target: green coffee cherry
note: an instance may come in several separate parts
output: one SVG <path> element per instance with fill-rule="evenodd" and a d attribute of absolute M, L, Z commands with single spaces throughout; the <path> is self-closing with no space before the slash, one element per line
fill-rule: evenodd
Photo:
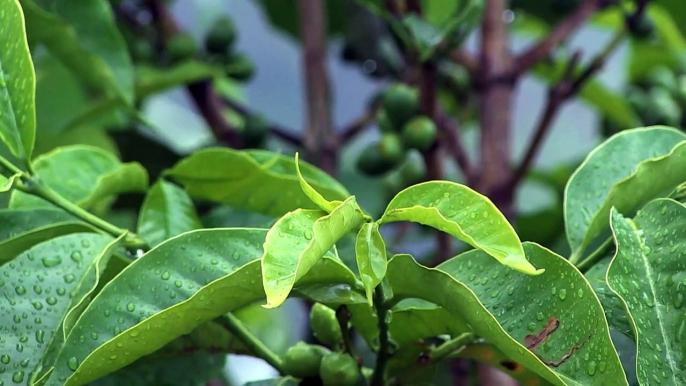
<path fill-rule="evenodd" d="M 386 161 L 381 155 L 378 142 L 377 144 L 371 144 L 364 148 L 359 157 L 356 164 L 357 169 L 362 173 L 369 176 L 379 176 L 391 170 L 395 165 Z"/>
<path fill-rule="evenodd" d="M 398 131 L 389 118 L 387 113 L 385 109 L 381 109 L 376 117 L 376 122 L 379 129 L 382 133 L 393 133 Z"/>
<path fill-rule="evenodd" d="M 402 140 L 406 147 L 416 149 L 422 151 L 429 149 L 432 146 L 436 139 L 437 133 L 437 129 L 434 122 L 426 116 L 420 116 L 412 119 L 403 127 L 402 134 Z"/>
<path fill-rule="evenodd" d="M 198 46 L 192 36 L 186 33 L 182 33 L 174 36 L 167 42 L 166 49 L 171 63 L 177 63 L 194 57 L 198 52 Z"/>
<path fill-rule="evenodd" d="M 225 73 L 226 75 L 239 81 L 246 81 L 250 79 L 254 74 L 255 70 L 255 66 L 253 62 L 247 55 L 243 54 L 233 54 L 229 56 L 229 57 L 225 66 Z"/>
<path fill-rule="evenodd" d="M 311 310 L 310 317 L 310 325 L 315 337 L 321 342 L 330 346 L 337 346 L 342 340 L 342 333 L 334 310 L 320 303 L 315 303 Z"/>
<path fill-rule="evenodd" d="M 396 127 L 401 127 L 414 116 L 418 113 L 419 108 L 418 103 L 418 93 L 415 89 L 403 84 L 397 84 L 390 87 L 383 95 L 383 108 L 385 109 L 389 119 Z"/>
<path fill-rule="evenodd" d="M 386 133 L 382 135 L 379 144 L 379 149 L 381 157 L 384 161 L 391 165 L 395 166 L 403 160 L 405 156 L 405 150 L 402 142 L 399 136 L 395 134 L 391 133 Z"/>
<path fill-rule="evenodd" d="M 205 47 L 208 52 L 216 54 L 223 54 L 227 53 L 236 40 L 237 32 L 233 21 L 227 17 L 221 17 L 212 26 L 205 38 Z"/>
<path fill-rule="evenodd" d="M 266 119 L 262 115 L 256 114 L 258 115 L 250 115 L 245 117 L 243 136 L 243 140 L 245 148 L 261 148 L 270 131 L 270 126 Z"/>
<path fill-rule="evenodd" d="M 422 159 L 416 153 L 417 157 L 410 156 L 406 158 L 406 162 L 399 168 L 399 173 L 402 179 L 402 189 L 420 183 L 426 180 L 426 168 Z"/>
<path fill-rule="evenodd" d="M 347 354 L 339 353 L 329 353 L 321 361 L 319 374 L 324 386 L 354 386 L 359 382 L 361 375 L 360 369 L 356 360 Z"/>
<path fill-rule="evenodd" d="M 320 370 L 320 366 L 323 358 L 331 352 L 325 347 L 307 344 L 303 342 L 298 342 L 297 344 L 289 348 L 284 356 L 283 362 L 284 371 L 289 375 L 300 378 L 313 377 L 318 375 Z"/>

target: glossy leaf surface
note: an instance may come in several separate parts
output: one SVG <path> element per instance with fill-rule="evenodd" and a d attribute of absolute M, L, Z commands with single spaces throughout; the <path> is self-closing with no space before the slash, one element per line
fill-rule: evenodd
<path fill-rule="evenodd" d="M 658 195 L 675 187 L 686 179 L 686 144 L 679 144 L 686 139 L 686 135 L 674 129 L 660 126 L 623 131 L 617 134 L 592 151 L 570 179 L 565 190 L 565 220 L 568 240 L 575 256 L 580 256 L 591 241 L 609 227 L 608 218 L 612 206 L 623 212 L 630 211 L 636 206 Z"/>
<path fill-rule="evenodd" d="M 165 240 L 183 233 L 201 228 L 201 224 L 192 201 L 184 190 L 169 182 L 160 179 L 149 191 L 143 203 L 138 222 L 138 234 L 151 245 L 156 245 Z"/>
<path fill-rule="evenodd" d="M 292 158 L 261 150 L 243 151 L 216 148 L 199 151 L 175 165 L 167 174 L 183 186 L 193 198 L 213 201 L 231 205 L 236 207 L 277 217 L 297 209 L 318 209 L 303 191 L 300 185 Z M 319 192 L 328 200 L 343 200 L 351 196 L 342 185 L 322 171 L 306 163 L 301 163 L 300 168 L 303 176 L 313 188 Z M 231 167 L 218 167 L 218 165 L 231 165 Z"/>
<path fill-rule="evenodd" d="M 686 206 L 668 199 L 659 199 L 651 202 L 641 209 L 634 220 L 625 218 L 615 209 L 612 213 L 612 228 L 617 246 L 617 252 L 608 269 L 607 275 L 608 285 L 624 302 L 637 343 L 637 376 L 641 384 L 664 384 L 677 385 L 686 383 L 686 350 L 683 342 L 686 338 L 686 319 L 682 310 L 686 293 L 683 282 L 686 277 L 686 263 L 683 258 L 686 248 Z"/>
<path fill-rule="evenodd" d="M 3 27 L 0 31 L 0 41 L 7 42 L 0 52 L 0 140 L 15 156 L 26 160 L 30 159 L 34 144 L 36 127 L 35 96 L 35 78 L 34 69 L 27 43 L 23 13 L 18 1 L 14 0 L 7 0 L 0 3 L 0 23 Z"/>
<path fill-rule="evenodd" d="M 535 269 L 526 259 L 520 240 L 512 227 L 503 215 L 488 198 L 463 185 L 445 181 L 432 181 L 413 186 L 398 193 L 388 205 L 380 221 L 381 224 L 398 221 L 411 221 L 430 226 L 453 236 L 475 247 L 484 250 L 504 265 L 528 274 L 539 274 L 543 271 Z"/>
<path fill-rule="evenodd" d="M 92 285 L 96 267 L 99 260 L 103 259 L 103 252 L 112 239 L 106 236 L 91 234 L 74 234 L 57 238 L 35 246 L 0 268 L 2 279 L 0 289 L 6 302 L 0 308 L 0 366 L 6 370 L 3 378 L 9 374 L 16 383 L 27 382 L 31 373 L 41 367 L 45 368 L 50 367 L 55 348 L 53 343 L 60 340 L 62 324 L 68 312 L 83 296 Z"/>
<path fill-rule="evenodd" d="M 311 186 L 303 176 L 299 166 L 299 156 L 296 152 L 295 159 L 295 163 L 296 171 L 300 185 L 303 191 L 308 198 L 318 207 L 322 210 L 328 213 L 332 211 L 341 204 L 341 201 L 330 201 L 324 198 L 316 189 Z"/>
<path fill-rule="evenodd" d="M 369 305 L 372 305 L 372 298 L 374 290 L 380 283 L 384 276 L 386 271 L 387 260 L 386 247 L 383 239 L 379 231 L 379 226 L 377 222 L 371 223 L 364 223 L 357 235 L 355 248 L 358 270 L 364 285 Z"/>
<path fill-rule="evenodd" d="M 34 164 L 34 168 L 42 183 L 72 202 L 87 209 L 100 201 L 120 193 L 143 191 L 147 188 L 148 182 L 147 173 L 140 164 L 134 163 L 123 164 L 113 155 L 95 147 L 77 145 L 58 149 L 37 158 Z M 50 204 L 39 198 L 20 192 L 14 191 L 9 206 L 15 208 L 29 208 L 52 207 Z"/>
<path fill-rule="evenodd" d="M 363 222 L 362 213 L 353 196 L 329 213 L 318 210 L 307 210 L 299 209 L 287 214 L 277 221 L 267 234 L 264 245 L 265 251 L 262 261 L 263 282 L 267 298 L 267 308 L 275 308 L 284 302 L 296 282 L 313 267 L 322 256 L 344 235 L 360 226 Z"/>

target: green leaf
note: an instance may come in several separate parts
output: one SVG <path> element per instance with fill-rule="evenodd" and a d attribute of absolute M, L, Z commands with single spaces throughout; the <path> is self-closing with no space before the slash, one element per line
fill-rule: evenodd
<path fill-rule="evenodd" d="M 64 197 L 87 210 L 106 198 L 122 193 L 144 191 L 148 185 L 148 178 L 147 173 L 140 164 L 136 163 L 123 164 L 113 155 L 95 147 L 77 145 L 57 149 L 37 158 L 34 164 L 34 169 L 43 184 L 52 189 Z M 39 198 L 20 192 L 14 191 L 10 203 L 10 208 L 27 208 L 50 207 L 50 204 Z"/>
<path fill-rule="evenodd" d="M 92 386 L 118 386 L 122 385 L 131 386 L 167 385 L 202 386 L 215 379 L 220 377 L 225 366 L 226 360 L 226 355 L 216 354 L 198 353 L 194 354 L 184 355 L 151 359 L 142 359 L 102 379 L 91 383 Z"/>
<path fill-rule="evenodd" d="M 535 244 L 525 243 L 524 250 L 532 263 L 545 269 L 545 273 L 535 276 L 519 273 L 501 265 L 483 251 L 473 250 L 448 261 L 434 269 L 422 267 L 409 257 L 401 255 L 395 257 L 389 262 L 387 278 L 397 299 L 418 298 L 437 304 L 450 312 L 454 318 L 461 320 L 471 328 L 472 332 L 493 344 L 514 360 L 556 385 L 627 384 L 617 355 L 613 348 L 601 306 L 587 281 L 567 260 Z M 525 344 L 526 336 L 539 334 L 550 321 L 559 321 L 559 328 L 548 335 L 541 348 Z M 544 359 L 550 366 L 546 365 L 538 356 Z M 586 359 L 586 353 L 594 357 Z M 527 350 L 528 345 L 534 352 Z"/>
<path fill-rule="evenodd" d="M 431 181 L 407 188 L 396 195 L 388 205 L 380 221 L 381 224 L 397 221 L 410 221 L 433 227 L 449 234 L 475 247 L 483 250 L 505 265 L 528 274 L 539 274 L 544 271 L 535 268 L 527 261 L 519 238 L 507 220 L 488 198 L 463 185 L 445 181 Z"/>
<path fill-rule="evenodd" d="M 0 242 L 0 264 L 10 261 L 18 255 L 37 244 L 57 237 L 74 233 L 98 233 L 99 231 L 86 223 L 74 221 L 66 221 L 37 228 L 18 235 L 9 239 Z"/>
<path fill-rule="evenodd" d="M 112 239 L 106 236 L 91 234 L 74 234 L 57 238 L 37 245 L 19 256 L 10 263 L 0 267 L 2 280 L 0 288 L 9 307 L 0 308 L 0 350 L 3 367 L 7 369 L 15 383 L 27 382 L 31 372 L 49 368 L 57 347 L 54 343 L 60 340 L 62 323 L 70 309 L 80 301 L 98 273 L 96 267 L 99 261 L 107 259 L 112 250 L 106 246 Z"/>
<path fill-rule="evenodd" d="M 608 228 L 608 220 L 611 207 L 615 206 L 619 211 L 627 212 L 655 197 L 668 193 L 686 179 L 686 141 L 686 135 L 674 129 L 660 126 L 621 131 L 592 151 L 571 177 L 565 190 L 565 221 L 568 240 L 573 252 L 572 259 L 578 259 L 590 242 Z"/>
<path fill-rule="evenodd" d="M 386 272 L 387 259 L 385 243 L 379 231 L 379 224 L 375 222 L 373 223 L 364 223 L 357 235 L 355 247 L 357 264 L 361 279 L 364 285 L 369 305 L 372 306 L 372 298 L 374 290 L 381 282 Z"/>
<path fill-rule="evenodd" d="M 599 299 L 603 307 L 608 324 L 610 328 L 619 332 L 634 340 L 632 329 L 622 301 L 608 286 L 606 278 L 607 270 L 612 259 L 612 255 L 608 255 L 608 258 L 604 259 L 592 267 L 585 275 Z"/>
<path fill-rule="evenodd" d="M 160 68 L 155 66 L 141 65 L 137 66 L 136 71 L 136 98 L 143 99 L 154 94 L 162 92 L 169 89 L 204 80 L 213 78 L 221 75 L 221 71 L 214 67 L 204 62 L 196 60 L 190 60 L 177 64 L 170 68 Z"/>
<path fill-rule="evenodd" d="M 633 220 L 623 217 L 617 210 L 613 210 L 611 216 L 612 229 L 617 247 L 617 252 L 607 271 L 607 282 L 611 289 L 621 298 L 630 317 L 630 322 L 637 341 L 637 374 L 640 384 L 657 384 L 656 379 L 672 385 L 685 384 L 686 374 L 683 367 L 686 356 L 683 342 L 686 337 L 686 322 L 682 309 L 686 295 L 686 289 L 681 281 L 686 270 L 683 254 L 686 249 L 684 234 L 686 222 L 686 207 L 670 199 L 660 199 L 651 202 L 641 209 Z"/>
<path fill-rule="evenodd" d="M 26 161 L 30 160 L 34 144 L 36 127 L 35 96 L 35 76 L 25 32 L 24 19 L 21 7 L 17 0 L 5 0 L 0 5 L 0 23 L 3 27 L 0 31 L 0 41 L 7 42 L 0 52 L 0 139 L 15 156 Z"/>
<path fill-rule="evenodd" d="M 265 251 L 262 259 L 263 283 L 267 299 L 265 307 L 270 308 L 278 307 L 285 301 L 296 282 L 311 269 L 338 240 L 346 234 L 358 228 L 363 223 L 363 216 L 361 211 L 353 195 L 329 214 L 320 210 L 311 210 L 299 209 L 287 214 L 277 221 L 267 234 L 264 245 Z"/>
<path fill-rule="evenodd" d="M 259 0 L 257 3 L 261 5 L 270 23 L 277 29 L 291 37 L 298 40 L 301 38 L 298 20 L 297 7 L 279 0 Z M 326 19 L 327 36 L 333 36 L 340 35 L 346 31 L 347 22 L 346 19 L 346 4 L 336 0 L 325 1 Z"/>
<path fill-rule="evenodd" d="M 43 43 L 53 56 L 59 59 L 77 75 L 81 77 L 91 86 L 110 96 L 116 96 L 131 104 L 133 100 L 134 82 L 134 70 L 123 38 L 117 29 L 113 13 L 109 2 L 105 0 L 93 0 L 84 3 L 78 0 L 20 0 L 26 15 L 28 36 L 30 40 Z"/>
<path fill-rule="evenodd" d="M 301 188 L 293 159 L 273 153 L 259 150 L 247 151 L 239 151 L 223 148 L 200 150 L 176 165 L 166 174 L 186 188 L 191 197 L 222 203 L 248 210 L 278 217 L 297 209 L 317 209 Z M 311 186 L 329 200 L 344 200 L 350 196 L 344 187 L 334 179 L 322 171 L 304 162 L 301 166 L 301 173 Z M 231 165 L 231 167 L 217 167 L 217 165 Z"/>
<path fill-rule="evenodd" d="M 204 323 L 229 312 L 264 299 L 265 295 L 261 281 L 260 260 L 266 230 L 234 228 L 192 231 L 173 238 L 159 245 L 132 263 L 102 289 L 83 313 L 70 333 L 53 370 L 47 379 L 46 385 L 82 385 L 122 368 L 140 358 L 156 351 L 175 339 L 192 331 Z M 346 279 L 316 268 L 311 271 L 323 276 L 306 275 L 300 282 L 310 285 L 320 285 Z"/>
<path fill-rule="evenodd" d="M 143 203 L 138 222 L 138 234 L 152 246 L 156 245 L 167 239 L 186 232 L 202 228 L 201 224 L 192 201 L 183 189 L 163 180 L 159 180 L 149 191 Z"/>
<path fill-rule="evenodd" d="M 300 154 L 296 153 L 295 158 L 295 165 L 296 171 L 300 185 L 303 191 L 308 198 L 318 207 L 322 210 L 330 214 L 335 208 L 339 206 L 342 202 L 337 200 L 333 201 L 330 201 L 326 199 L 315 189 L 308 183 L 302 175 L 299 165 L 299 155 Z"/>

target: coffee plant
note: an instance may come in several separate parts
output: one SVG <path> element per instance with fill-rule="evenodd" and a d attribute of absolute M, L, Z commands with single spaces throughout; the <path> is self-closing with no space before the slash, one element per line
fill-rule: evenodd
<path fill-rule="evenodd" d="M 236 90 L 255 75 L 256 65 L 235 46 L 240 34 L 232 19 L 222 16 L 209 25 L 200 42 L 176 24 L 165 1 L 0 0 L 0 186 L 4 202 L 0 217 L 0 386 L 159 385 L 231 385 L 224 373 L 228 353 L 263 359 L 279 376 L 250 385 L 322 385 L 329 386 L 466 384 L 478 365 L 481 384 L 564 385 L 686 385 L 686 134 L 681 130 L 686 122 L 686 67 L 674 56 L 635 68 L 624 99 L 590 78 L 626 37 L 640 53 L 686 42 L 664 9 L 644 1 L 524 1 L 474 0 L 442 4 L 427 1 L 345 2 L 301 0 L 295 5 L 274 1 L 260 2 L 278 28 L 294 33 L 283 17 L 298 11 L 311 109 L 303 139 L 236 101 Z M 360 28 L 382 28 L 373 44 L 351 31 L 344 39 L 344 60 L 367 66 L 372 57 L 377 64 L 369 75 L 394 81 L 370 103 L 368 114 L 348 129 L 334 134 L 318 106 L 328 100 L 320 53 L 321 21 L 344 8 L 358 10 Z M 606 139 L 567 174 L 530 170 L 541 140 L 563 102 L 576 96 L 598 107 Z M 217 141 L 180 157 L 142 134 L 160 130 L 140 112 L 145 98 L 177 86 L 185 87 Z M 518 167 L 510 168 L 507 149 L 509 96 L 521 74 L 529 72 L 551 83 L 548 103 L 531 147 Z M 563 38 L 597 12 L 600 24 L 619 26 L 619 32 L 590 64 L 550 55 Z M 374 122 L 379 136 L 364 145 L 352 163 L 384 203 L 381 210 L 370 210 L 336 178 L 339 147 Z M 540 25 L 559 23 L 541 42 L 515 59 L 504 75 L 497 67 L 511 58 L 490 44 L 507 40 L 505 21 L 514 9 Z M 536 217 L 517 217 L 513 194 L 527 175 L 559 190 L 560 205 Z M 307 304 L 308 335 L 284 346 L 275 336 L 296 322 L 281 310 L 289 303 Z M 475 166 L 465 153 L 454 120 L 480 123 L 483 164 Z M 437 250 L 427 256 L 409 254 L 397 245 L 407 232 L 436 236 Z M 482 67 L 459 46 L 481 24 L 484 43 Z M 446 149 L 452 154 L 464 177 L 459 184 L 446 178 L 439 155 Z M 269 146 L 274 136 L 302 150 L 285 155 Z M 562 249 L 553 242 L 558 221 L 566 240 Z M 343 28 L 331 19 L 331 33 Z"/>

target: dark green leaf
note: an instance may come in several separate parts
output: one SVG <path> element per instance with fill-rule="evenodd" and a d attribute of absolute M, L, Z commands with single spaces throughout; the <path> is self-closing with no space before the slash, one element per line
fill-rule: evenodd
<path fill-rule="evenodd" d="M 388 205 L 384 214 L 380 221 L 381 224 L 397 221 L 411 221 L 430 226 L 450 234 L 475 247 L 484 250 L 504 265 L 529 274 L 540 274 L 542 271 L 535 268 L 527 261 L 520 240 L 512 227 L 503 215 L 488 198 L 463 185 L 445 181 L 432 181 L 413 186 L 398 193 Z"/>
<path fill-rule="evenodd" d="M 3 27 L 0 31 L 0 41 L 7 43 L 0 52 L 0 139 L 5 145 L 16 157 L 26 160 L 30 160 L 34 144 L 36 127 L 35 96 L 35 76 L 24 28 L 24 19 L 21 7 L 17 0 L 5 0 L 0 5 L 0 23 Z"/>
<path fill-rule="evenodd" d="M 159 180 L 149 191 L 143 203 L 138 222 L 138 234 L 152 246 L 156 245 L 165 240 L 183 233 L 201 228 L 202 226 L 195 210 L 193 203 L 184 190 L 164 180 Z"/>
<path fill-rule="evenodd" d="M 10 374 L 15 383 L 27 382 L 33 371 L 45 370 L 50 367 L 63 336 L 62 328 L 64 320 L 72 307 L 83 299 L 94 287 L 97 282 L 101 262 L 106 262 L 112 252 L 111 237 L 93 234 L 74 234 L 57 238 L 35 246 L 0 268 L 2 280 L 0 288 L 9 307 L 0 308 L 0 353 L 2 353 L 2 365 Z"/>
<path fill-rule="evenodd" d="M 307 273 L 328 250 L 332 248 L 337 241 L 347 233 L 357 229 L 363 223 L 363 215 L 354 197 L 350 197 L 329 214 L 320 210 L 307 210 L 299 209 L 289 213 L 280 219 L 276 223 L 269 231 L 264 244 L 265 252 L 262 260 L 263 282 L 267 298 L 267 303 L 264 307 L 273 308 L 279 306 L 285 301 L 294 285 L 303 275 Z"/>
<path fill-rule="evenodd" d="M 619 132 L 592 151 L 568 182 L 565 192 L 565 220 L 568 239 L 573 252 L 573 258 L 579 258 L 590 242 L 608 228 L 608 219 L 611 207 L 615 206 L 618 210 L 627 212 L 639 205 L 662 194 L 667 194 L 686 179 L 686 141 L 686 135 L 674 129 L 661 126 L 656 126 Z"/>
<path fill-rule="evenodd" d="M 120 193 L 139 191 L 143 191 L 147 188 L 148 180 L 147 172 L 137 163 L 122 164 L 115 156 L 98 148 L 77 145 L 58 149 L 35 159 L 34 170 L 44 184 L 72 202 L 87 209 L 105 199 Z M 20 192 L 14 191 L 10 203 L 10 208 L 27 208 L 50 207 L 50 204 L 39 198 Z"/>
<path fill-rule="evenodd" d="M 176 165 L 167 174 L 182 185 L 193 198 L 214 201 L 277 217 L 297 209 L 317 209 L 301 188 L 297 175 L 293 158 L 283 156 L 270 152 L 257 150 L 251 151 L 239 151 L 223 148 L 200 150 Z M 319 192 L 328 200 L 344 200 L 350 196 L 346 189 L 330 176 L 309 164 L 301 163 L 300 167 L 303 175 L 310 185 Z M 220 167 L 216 165 L 231 165 L 231 167 Z"/>
<path fill-rule="evenodd" d="M 159 245 L 132 263 L 100 291 L 80 317 L 69 335 L 46 385 L 81 385 L 100 378 L 160 349 L 173 340 L 192 331 L 202 324 L 241 307 L 263 300 L 265 295 L 261 281 L 260 262 L 266 229 L 230 229 L 200 230 L 182 234 Z M 321 270 L 315 267 L 300 281 L 299 285 L 319 285 L 349 281 L 350 271 L 335 261 L 345 272 L 344 276 L 337 276 L 331 265 Z M 328 264 L 333 260 L 326 258 L 321 262 Z"/>
<path fill-rule="evenodd" d="M 26 15 L 29 38 L 44 44 L 54 57 L 58 58 L 89 84 L 99 90 L 104 91 L 107 95 L 119 97 L 129 103 L 133 103 L 134 70 L 124 41 L 116 26 L 113 13 L 108 0 L 93 0 L 84 3 L 78 0 L 20 0 Z"/>
<path fill-rule="evenodd" d="M 670 199 L 660 199 L 651 202 L 641 209 L 634 220 L 624 218 L 617 210 L 613 210 L 611 216 L 612 229 L 617 247 L 617 252 L 607 271 L 608 285 L 622 300 L 629 315 L 638 346 L 637 357 L 637 376 L 641 384 L 655 384 L 663 382 L 674 386 L 686 383 L 684 367 L 686 356 L 683 343 L 686 338 L 686 322 L 682 309 L 686 292 L 683 282 L 686 270 L 683 254 L 686 250 L 686 207 Z"/>
<path fill-rule="evenodd" d="M 594 265 L 585 275 L 599 299 L 602 305 L 610 328 L 618 331 L 633 340 L 633 335 L 632 328 L 622 301 L 609 287 L 606 280 L 607 270 L 611 261 L 611 256 L 607 256 L 609 257 Z"/>
<path fill-rule="evenodd" d="M 379 224 L 375 222 L 373 223 L 364 223 L 357 236 L 355 249 L 358 269 L 365 289 L 369 305 L 372 306 L 372 298 L 374 290 L 381 282 L 385 274 L 387 262 L 386 247 L 383 239 L 379 231 Z"/>
<path fill-rule="evenodd" d="M 296 39 L 300 39 L 300 31 L 298 22 L 297 7 L 292 4 L 285 3 L 280 0 L 259 0 L 258 2 L 262 7 L 272 25 L 283 32 Z M 339 35 L 345 31 L 346 23 L 346 6 L 345 2 L 337 0 L 330 1 L 325 1 L 326 17 L 327 35 L 332 36 Z"/>

